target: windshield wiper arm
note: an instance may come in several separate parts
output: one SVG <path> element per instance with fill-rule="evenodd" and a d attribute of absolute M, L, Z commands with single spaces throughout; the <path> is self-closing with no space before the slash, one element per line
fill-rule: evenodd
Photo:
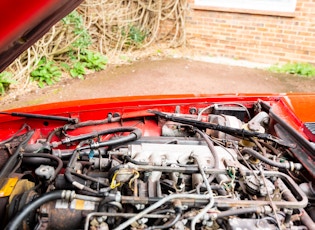
<path fill-rule="evenodd" d="M 37 119 L 52 120 L 59 121 L 63 121 L 69 123 L 75 124 L 78 123 L 78 119 L 76 118 L 72 118 L 61 116 L 48 115 L 36 114 L 29 113 L 13 112 L 12 113 L 6 112 L 0 112 L 0 114 L 2 114 L 19 117 L 32 118 Z"/>
<path fill-rule="evenodd" d="M 265 140 L 271 141 L 280 145 L 288 147 L 295 147 L 296 145 L 291 143 L 287 143 L 287 142 L 281 139 L 276 137 L 269 134 L 250 131 L 248 130 L 229 127 L 211 123 L 204 122 L 192 119 L 187 118 L 179 117 L 173 114 L 164 113 L 159 111 L 151 110 L 149 110 L 149 112 L 169 120 L 180 123 L 193 126 L 194 127 L 201 129 L 208 129 L 217 130 L 225 133 L 231 135 L 240 137 L 249 140 L 254 137 Z"/>

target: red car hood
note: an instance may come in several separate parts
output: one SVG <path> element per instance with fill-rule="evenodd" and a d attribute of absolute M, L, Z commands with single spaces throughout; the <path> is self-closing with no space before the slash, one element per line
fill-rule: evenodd
<path fill-rule="evenodd" d="M 57 22 L 77 7 L 83 0 L 31 0 L 27 1 L 23 0 L 2 0 L 0 3 L 0 48 L 0 73 L 24 51 L 33 44 L 40 38 Z"/>

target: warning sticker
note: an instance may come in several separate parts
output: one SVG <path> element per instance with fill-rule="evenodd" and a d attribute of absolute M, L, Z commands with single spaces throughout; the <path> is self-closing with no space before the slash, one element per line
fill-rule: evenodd
<path fill-rule="evenodd" d="M 75 199 L 71 202 L 70 207 L 71 209 L 82 210 L 94 210 L 95 208 L 95 203 L 90 201 L 78 200 L 80 199 Z"/>
<path fill-rule="evenodd" d="M 57 209 L 69 209 L 67 208 L 78 210 L 95 210 L 95 202 L 88 201 L 77 199 L 73 199 L 70 204 L 66 201 L 62 200 L 57 200 L 55 207 Z"/>

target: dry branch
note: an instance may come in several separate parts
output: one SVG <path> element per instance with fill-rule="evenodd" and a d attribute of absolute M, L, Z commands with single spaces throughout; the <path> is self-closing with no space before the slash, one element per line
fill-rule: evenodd
<path fill-rule="evenodd" d="M 82 5 L 77 8 L 77 12 L 82 16 L 82 24 L 91 38 L 92 44 L 88 46 L 89 50 L 99 52 L 107 56 L 110 61 L 112 57 L 136 50 L 143 49 L 158 41 L 164 41 L 170 47 L 182 46 L 185 42 L 185 15 L 187 0 L 86 0 Z M 16 73 L 13 78 L 23 86 L 15 89 L 26 89 L 30 81 L 30 73 L 36 66 L 40 59 L 44 57 L 49 60 L 61 60 L 66 61 L 69 59 L 67 55 L 70 50 L 80 52 L 80 47 L 73 47 L 73 43 L 83 35 L 74 33 L 74 25 L 66 24 L 61 20 L 40 40 L 25 52 L 12 64 L 8 67 L 7 71 Z M 145 37 L 139 39 L 140 34 Z"/>

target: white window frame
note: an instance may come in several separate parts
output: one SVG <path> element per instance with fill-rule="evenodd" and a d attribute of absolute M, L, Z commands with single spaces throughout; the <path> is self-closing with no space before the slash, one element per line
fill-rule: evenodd
<path fill-rule="evenodd" d="M 295 12 L 296 6 L 296 0 L 195 0 L 195 6 L 215 7 L 218 8 L 236 9 L 249 10 L 263 11 L 282 12 L 286 12 L 291 13 Z"/>

